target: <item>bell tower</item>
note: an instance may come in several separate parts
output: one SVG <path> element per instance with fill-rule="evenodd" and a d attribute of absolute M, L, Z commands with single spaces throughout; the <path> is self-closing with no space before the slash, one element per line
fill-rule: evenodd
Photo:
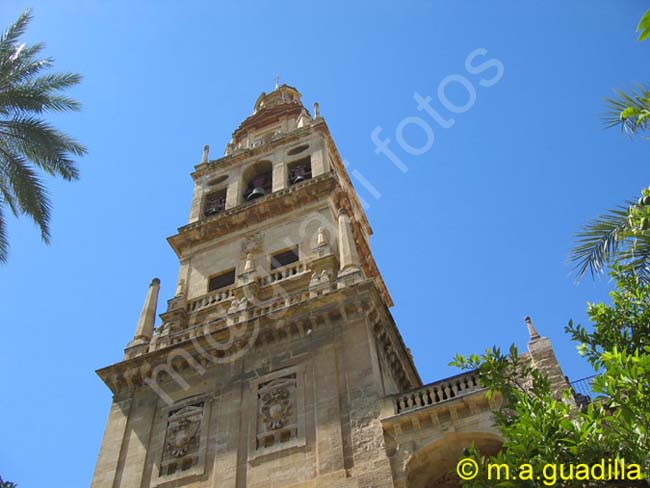
<path fill-rule="evenodd" d="M 194 184 L 189 221 L 167 240 L 180 260 L 176 289 L 155 327 L 160 282 L 155 278 L 148 288 L 143 311 L 121 361 L 97 371 L 114 395 L 92 483 L 92 488 L 206 487 L 250 488 L 287 487 L 395 487 L 381 423 L 387 397 L 420 387 L 422 383 L 390 314 L 392 301 L 368 246 L 372 232 L 317 103 L 310 114 L 296 89 L 285 84 L 258 97 L 253 112 L 234 132 L 222 158 L 211 160 L 208 145 L 192 175 Z"/>

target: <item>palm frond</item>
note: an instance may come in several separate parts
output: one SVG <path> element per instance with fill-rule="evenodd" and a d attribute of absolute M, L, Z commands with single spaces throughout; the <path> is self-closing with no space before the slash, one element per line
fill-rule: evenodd
<path fill-rule="evenodd" d="M 19 42 L 31 19 L 31 13 L 27 9 L 0 37 L 0 210 L 7 206 L 14 215 L 26 215 L 32 218 L 40 228 L 43 241 L 49 242 L 50 202 L 44 185 L 39 177 L 40 171 L 69 180 L 78 179 L 79 173 L 74 158 L 86 154 L 86 148 L 42 119 L 38 118 L 39 114 L 53 111 L 60 112 L 79 110 L 80 104 L 62 92 L 79 83 L 82 76 L 72 73 L 50 73 L 44 72 L 53 66 L 53 58 L 43 58 L 40 54 L 44 47 L 43 43 L 27 44 Z M 2 212 L 0 224 L 0 262 L 6 261 L 8 246 L 4 216 Z"/>
<path fill-rule="evenodd" d="M 3 213 L 3 205 L 4 201 L 2 196 L 0 194 L 0 263 L 6 263 L 8 256 L 9 244 L 7 231 Z"/>
<path fill-rule="evenodd" d="M 0 90 L 0 114 L 7 116 L 18 116 L 29 113 L 36 113 L 40 114 L 47 111 L 76 111 L 80 109 L 80 105 L 74 100 L 64 96 L 46 94 L 37 92 L 28 87 L 21 86 L 4 90 Z"/>
<path fill-rule="evenodd" d="M 14 195 L 18 210 L 32 218 L 40 228 L 42 240 L 48 244 L 50 240 L 49 221 L 50 221 L 51 207 L 47 192 L 42 182 L 34 170 L 23 157 L 10 147 L 0 144 L 0 172 L 4 174 L 8 180 Z"/>
<path fill-rule="evenodd" d="M 647 231 L 630 239 L 629 244 L 622 251 L 619 258 L 624 268 L 628 270 L 639 278 L 644 283 L 650 283 L 650 236 L 648 236 Z"/>
<path fill-rule="evenodd" d="M 28 158 L 48 173 L 54 175 L 59 175 L 68 180 L 78 179 L 79 174 L 74 161 L 68 157 L 68 153 L 80 156 L 86 153 L 85 147 L 55 129 L 50 125 L 41 120 L 31 117 L 21 117 L 6 121 L 0 120 L 0 137 L 4 138 L 9 141 Z"/>
<path fill-rule="evenodd" d="M 17 217 L 19 214 L 19 210 L 13 190 L 11 185 L 7 177 L 4 172 L 0 172 L 0 207 L 4 204 L 8 205 L 13 215 Z"/>
<path fill-rule="evenodd" d="M 625 231 L 629 230 L 627 207 L 633 203 L 629 201 L 627 206 L 622 206 L 607 213 L 588 223 L 581 232 L 576 235 L 576 246 L 571 250 L 570 261 L 574 266 L 574 270 L 577 280 L 581 280 L 588 271 L 594 276 L 601 274 L 612 257 L 619 249 L 621 237 Z"/>
<path fill-rule="evenodd" d="M 29 81 L 43 70 L 51 68 L 54 61 L 52 58 L 45 58 L 39 59 L 35 57 L 35 52 L 28 57 L 25 55 L 32 51 L 36 51 L 35 46 L 22 50 L 19 56 L 14 59 L 5 59 L 0 62 L 0 89 L 7 89 Z"/>
<path fill-rule="evenodd" d="M 650 109 L 650 90 L 642 86 L 638 86 L 637 88 L 629 93 L 619 90 L 615 90 L 615 97 L 605 99 L 606 105 L 608 109 L 603 116 L 604 125 L 608 128 L 620 126 L 623 132 L 631 136 L 635 134 L 640 130 L 647 130 L 649 126 L 650 120 L 646 115 Z"/>
<path fill-rule="evenodd" d="M 12 49 L 19 39 L 26 31 L 27 26 L 32 19 L 31 9 L 28 9 L 21 13 L 16 21 L 0 36 L 0 57 L 5 57 L 6 53 L 12 50 Z"/>

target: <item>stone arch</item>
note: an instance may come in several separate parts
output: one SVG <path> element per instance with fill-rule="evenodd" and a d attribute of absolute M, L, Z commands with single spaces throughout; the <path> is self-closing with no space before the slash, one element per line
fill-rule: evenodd
<path fill-rule="evenodd" d="M 405 472 L 408 488 L 451 488 L 460 487 L 458 478 L 452 474 L 458 461 L 463 456 L 463 450 L 473 443 L 482 454 L 489 455 L 495 454 L 500 450 L 502 442 L 496 434 L 485 432 L 448 432 L 441 438 L 421 448 L 412 455 L 406 465 Z"/>
<path fill-rule="evenodd" d="M 257 197 L 264 196 L 272 192 L 273 163 L 268 160 L 262 160 L 249 165 L 244 171 L 242 177 L 242 182 L 244 190 L 242 197 L 244 201 L 249 201 Z M 255 189 L 259 190 L 254 192 Z"/>

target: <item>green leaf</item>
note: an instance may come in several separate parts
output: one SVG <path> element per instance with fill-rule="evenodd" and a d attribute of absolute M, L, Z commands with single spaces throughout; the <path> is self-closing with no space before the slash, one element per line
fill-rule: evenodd
<path fill-rule="evenodd" d="M 648 10 L 641 19 L 637 28 L 637 32 L 641 32 L 640 33 L 638 40 L 640 42 L 650 38 L 650 10 Z"/>
<path fill-rule="evenodd" d="M 639 110 L 637 108 L 633 107 L 627 107 L 627 108 L 623 110 L 620 114 L 620 118 L 621 120 L 625 120 L 631 117 L 635 117 L 639 114 Z"/>

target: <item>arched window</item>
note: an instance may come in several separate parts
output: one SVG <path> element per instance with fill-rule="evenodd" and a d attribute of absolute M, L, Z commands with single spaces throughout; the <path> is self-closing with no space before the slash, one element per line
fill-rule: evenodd
<path fill-rule="evenodd" d="M 244 186 L 245 190 L 243 195 L 244 201 L 250 201 L 264 196 L 272 192 L 272 163 L 269 161 L 260 161 L 247 169 L 244 173 Z"/>
<path fill-rule="evenodd" d="M 289 163 L 288 167 L 288 171 L 289 185 L 293 185 L 299 183 L 308 179 L 311 179 L 312 175 L 311 164 L 311 159 L 308 155 L 308 157 Z"/>
<path fill-rule="evenodd" d="M 223 190 L 214 191 L 207 194 L 204 200 L 203 213 L 206 217 L 220 213 L 225 210 L 226 202 L 226 189 L 221 189 Z"/>

